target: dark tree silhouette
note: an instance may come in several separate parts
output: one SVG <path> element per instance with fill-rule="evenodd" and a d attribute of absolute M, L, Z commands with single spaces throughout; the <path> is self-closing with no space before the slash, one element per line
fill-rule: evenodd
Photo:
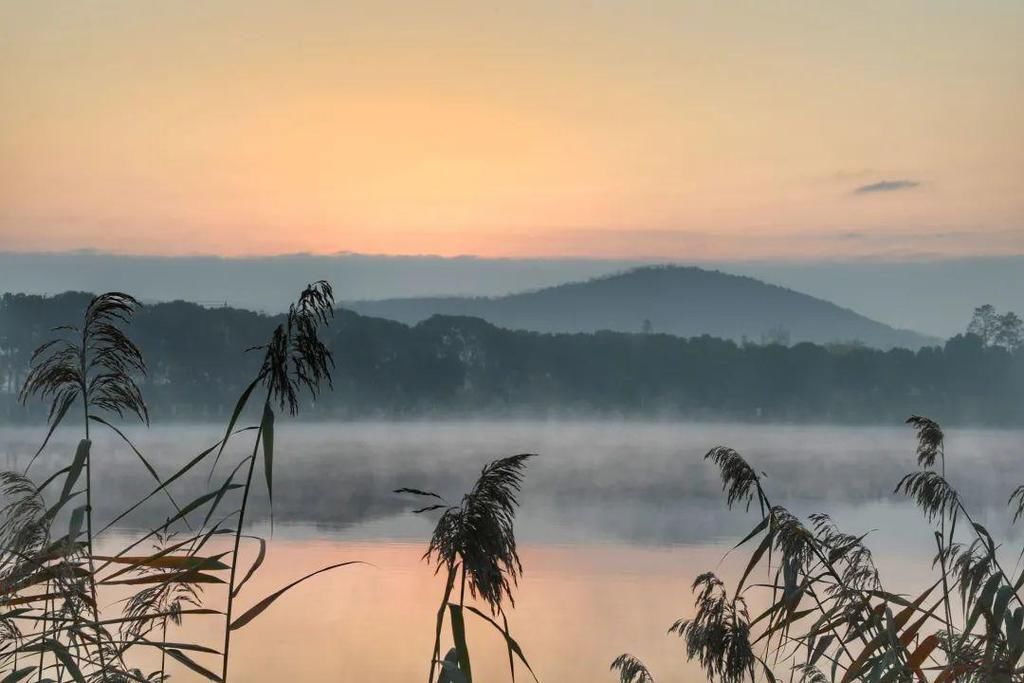
<path fill-rule="evenodd" d="M 1024 345 L 1024 321 L 1016 313 L 1011 311 L 1001 314 L 991 304 L 986 304 L 975 309 L 972 319 L 967 329 L 968 333 L 977 336 L 981 341 L 982 345 L 987 347 L 996 346 L 1011 352 L 1019 351 Z"/>
<path fill-rule="evenodd" d="M 303 411 L 306 416 L 325 418 L 486 415 L 631 415 L 773 421 L 897 422 L 908 410 L 938 416 L 946 424 L 1024 425 L 1024 350 L 1011 344 L 1016 326 L 1009 325 L 1003 342 L 986 345 L 977 334 L 958 335 L 943 344 L 915 350 L 870 348 L 853 342 L 834 344 L 738 343 L 708 336 L 683 338 L 661 333 L 544 334 L 503 329 L 476 318 L 439 315 L 413 326 L 339 310 L 334 324 L 320 333 L 327 350 L 338 364 L 334 390 L 316 398 Z M 176 302 L 146 306 L 135 315 L 131 335 L 147 359 L 147 375 L 137 377 L 153 419 L 225 420 L 237 398 L 260 368 L 263 357 L 238 351 L 267 343 L 264 330 L 287 323 L 287 315 L 267 316 L 242 310 Z M 10 421 L 44 420 L 45 413 L 40 405 L 18 406 L 16 392 L 29 370 L 32 351 L 49 337 L 49 329 L 79 315 L 92 296 L 73 292 L 50 298 L 8 294 L 0 299 L 0 417 Z"/>

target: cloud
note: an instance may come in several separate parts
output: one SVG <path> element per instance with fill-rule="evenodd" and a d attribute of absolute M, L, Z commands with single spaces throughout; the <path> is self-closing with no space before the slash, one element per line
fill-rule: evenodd
<path fill-rule="evenodd" d="M 889 192 L 913 189 L 920 185 L 919 181 L 907 179 L 899 179 L 897 180 L 884 180 L 874 183 L 860 186 L 853 190 L 853 194 L 869 194 L 883 192 Z"/>

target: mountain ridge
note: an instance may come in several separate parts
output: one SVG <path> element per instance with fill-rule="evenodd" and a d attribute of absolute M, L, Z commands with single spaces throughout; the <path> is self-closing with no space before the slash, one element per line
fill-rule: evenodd
<path fill-rule="evenodd" d="M 654 331 L 685 337 L 707 335 L 729 339 L 825 343 L 858 341 L 878 348 L 918 348 L 936 343 L 937 339 L 914 331 L 895 328 L 818 297 L 749 277 L 691 266 L 657 265 L 629 269 L 598 277 L 499 296 L 409 297 L 345 302 L 344 306 L 363 314 L 415 324 L 435 314 L 479 317 L 501 327 L 541 332 Z"/>

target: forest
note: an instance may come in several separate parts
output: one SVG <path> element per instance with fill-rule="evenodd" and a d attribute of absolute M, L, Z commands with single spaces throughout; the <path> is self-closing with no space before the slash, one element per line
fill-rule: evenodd
<path fill-rule="evenodd" d="M 704 336 L 686 339 L 657 333 L 548 334 L 502 329 L 474 317 L 436 316 L 412 326 L 340 310 L 325 339 L 335 359 L 334 388 L 303 413 L 308 419 L 401 418 L 453 416 L 522 417 L 608 416 L 763 421 L 807 421 L 849 423 L 895 423 L 909 410 L 932 415 L 947 424 L 1024 425 L 1024 350 L 992 331 L 1001 319 L 990 308 L 980 307 L 972 328 L 940 345 L 915 350 L 877 350 L 855 342 L 831 345 L 737 342 Z M 240 352 L 259 343 L 261 331 L 284 318 L 231 308 L 210 308 L 184 302 L 144 305 L 133 323 L 135 337 L 150 366 L 148 375 L 139 379 L 154 419 L 223 420 L 260 358 Z M 67 293 L 51 297 L 7 293 L 0 300 L 0 416 L 9 423 L 43 419 L 38 405 L 21 406 L 16 398 L 34 350 L 58 327 L 89 303 L 89 293 Z"/>

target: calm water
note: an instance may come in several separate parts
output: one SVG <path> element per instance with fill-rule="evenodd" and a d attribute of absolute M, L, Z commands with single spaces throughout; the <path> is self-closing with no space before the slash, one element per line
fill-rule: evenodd
<path fill-rule="evenodd" d="M 701 679 L 684 661 L 680 640 L 664 634 L 673 620 L 691 614 L 690 581 L 705 569 L 735 576 L 745 562 L 741 552 L 722 558 L 756 520 L 741 510 L 726 510 L 715 470 L 701 458 L 715 444 L 734 446 L 765 474 L 770 496 L 799 514 L 827 511 L 849 532 L 868 532 L 885 582 L 894 590 L 908 589 L 928 570 L 932 549 L 927 527 L 915 511 L 891 494 L 896 481 L 914 466 L 914 438 L 909 428 L 860 428 L 564 422 L 450 422 L 442 423 L 371 423 L 278 427 L 275 479 L 275 526 L 267 563 L 242 596 L 244 605 L 325 564 L 354 559 L 370 563 L 313 580 L 296 589 L 237 635 L 232 654 L 237 681 L 417 681 L 425 678 L 441 584 L 420 560 L 434 520 L 407 512 L 416 503 L 390 493 L 401 485 L 435 490 L 455 500 L 489 459 L 520 452 L 540 453 L 526 474 L 518 532 L 526 571 L 510 623 L 542 681 L 611 681 L 608 662 L 624 650 L 642 657 L 662 681 Z M 950 475 L 983 521 L 1000 538 L 1016 540 L 1003 504 L 1017 482 L 1024 482 L 1023 433 L 1014 431 L 951 430 L 947 442 Z M 115 440 L 96 437 L 97 517 L 109 519 L 137 492 L 148 486 L 145 472 Z M 220 436 L 216 425 L 132 430 L 147 457 L 165 474 Z M 470 628 L 475 672 L 480 681 L 507 680 L 503 644 L 483 627 Z M 37 433 L 6 429 L 0 441 L 0 456 L 23 466 Z M 112 544 L 167 513 L 158 502 L 144 508 L 108 542 Z M 71 436 L 58 440 L 38 464 L 40 473 L 53 468 L 72 450 Z M 206 483 L 203 475 L 184 479 L 176 494 L 185 501 Z M 269 533 L 264 502 L 255 507 L 255 531 Z M 245 453 L 245 434 L 224 455 L 230 463 Z M 215 630 L 195 620 L 188 628 L 200 636 Z M 188 671 L 179 671 L 175 680 L 193 680 Z"/>

